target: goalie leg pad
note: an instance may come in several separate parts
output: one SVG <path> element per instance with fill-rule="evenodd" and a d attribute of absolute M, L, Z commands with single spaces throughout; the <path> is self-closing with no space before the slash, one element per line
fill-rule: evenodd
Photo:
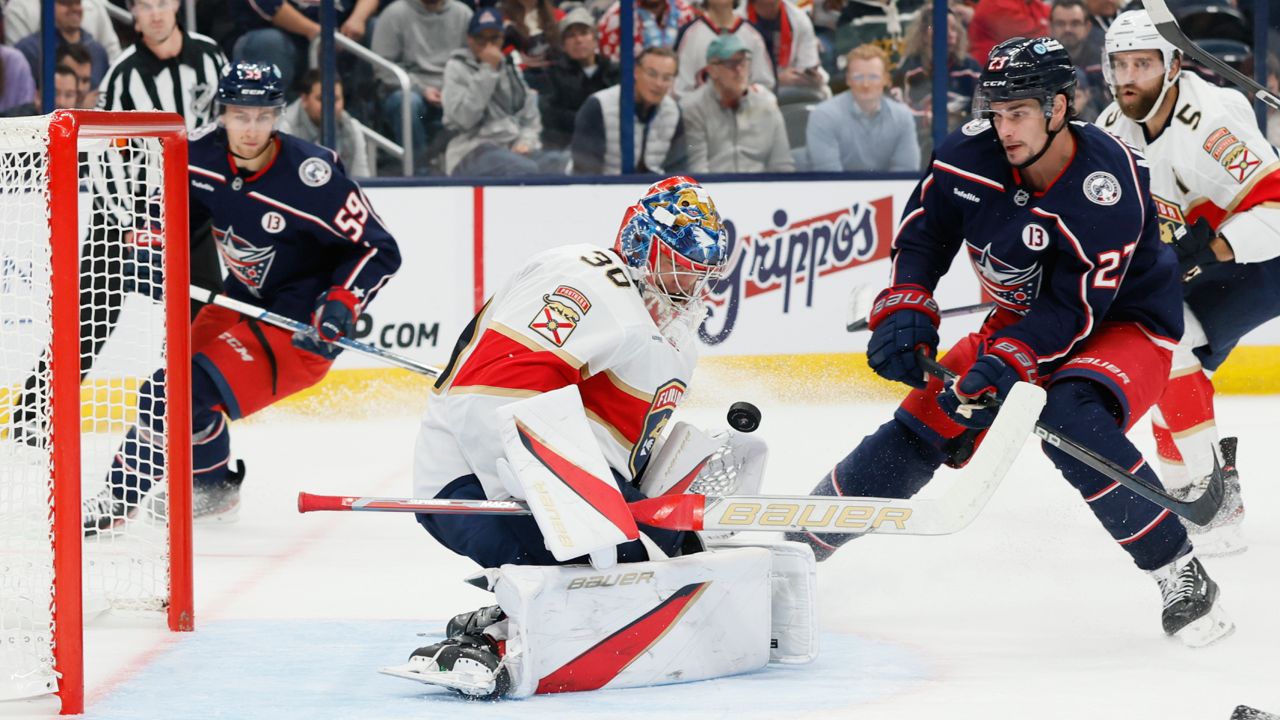
<path fill-rule="evenodd" d="M 551 553 L 561 563 L 587 554 L 595 567 L 608 568 L 617 562 L 616 545 L 639 538 L 639 530 L 588 423 L 577 386 L 572 385 L 503 406 L 498 410 L 506 456 L 497 463 L 498 474 L 513 496 L 526 500 Z"/>
<path fill-rule="evenodd" d="M 603 573 L 590 567 L 502 567 L 495 585 L 498 602 L 510 617 L 504 662 L 512 678 L 511 696 L 657 685 L 702 680 L 758 670 L 769 662 L 771 636 L 770 591 L 771 552 L 760 548 L 737 548 L 665 560 L 628 564 Z"/>
<path fill-rule="evenodd" d="M 786 541 L 753 545 L 750 540 L 739 536 L 709 544 L 709 548 L 714 551 L 746 547 L 762 547 L 771 553 L 771 624 L 770 663 L 803 664 L 814 661 L 818 656 L 816 568 L 816 560 L 812 549 L 807 543 Z"/>

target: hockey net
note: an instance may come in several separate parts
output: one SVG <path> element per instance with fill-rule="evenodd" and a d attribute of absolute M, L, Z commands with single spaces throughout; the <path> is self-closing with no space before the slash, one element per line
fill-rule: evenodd
<path fill-rule="evenodd" d="M 83 704 L 83 620 L 98 612 L 165 613 L 171 630 L 191 629 L 190 514 L 189 314 L 187 285 L 186 142 L 182 118 L 171 114 L 60 111 L 49 116 L 0 120 L 0 430 L 0 700 L 58 693 L 63 714 L 80 712 Z M 150 446 L 165 456 L 153 487 L 128 507 L 129 521 L 85 539 L 82 514 L 107 487 L 108 471 L 138 413 L 139 390 L 154 376 L 155 395 L 165 394 L 163 426 Z M 124 465 L 138 468 L 161 458 L 122 457 Z"/>

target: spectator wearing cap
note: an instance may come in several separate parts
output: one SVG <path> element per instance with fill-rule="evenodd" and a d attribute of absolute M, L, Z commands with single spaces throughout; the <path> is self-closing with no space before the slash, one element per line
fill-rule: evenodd
<path fill-rule="evenodd" d="M 705 80 L 703 71 L 706 64 L 707 48 L 716 37 L 725 33 L 735 34 L 748 51 L 751 63 L 749 76 L 751 82 L 772 90 L 776 82 L 771 59 L 763 38 L 751 23 L 735 13 L 735 0 L 705 0 L 704 10 L 699 11 L 695 19 L 681 29 L 676 45 L 679 70 L 674 90 L 675 97 L 680 98 L 687 96 Z"/>
<path fill-rule="evenodd" d="M 821 64 L 819 43 L 811 20 L 805 12 L 788 0 L 746 0 L 746 5 L 737 11 L 748 19 L 762 36 L 775 69 L 776 83 L 775 91 L 780 103 L 810 100 L 817 101 L 830 97 L 829 76 Z"/>
<path fill-rule="evenodd" d="M 680 28 L 694 20 L 695 14 L 686 0 L 634 0 L 634 52 L 637 57 L 647 48 L 663 48 L 674 49 Z M 621 41 L 620 37 L 621 9 L 620 0 L 614 0 L 604 12 L 598 23 L 600 50 L 615 63 L 620 61 Z"/>
<path fill-rule="evenodd" d="M 537 174 L 562 174 L 565 162 L 562 154 L 541 152 L 541 125 L 536 96 L 513 63 L 502 51 L 504 25 L 501 11 L 492 7 L 480 7 L 471 18 L 465 48 L 455 51 L 446 65 L 443 91 L 444 125 L 454 133 L 446 149 L 446 171 L 452 175 L 475 176 L 513 176 Z"/>
<path fill-rule="evenodd" d="M 634 73 L 634 111 L 633 154 L 636 173 L 673 175 L 683 173 L 687 166 L 687 143 L 678 105 L 669 94 L 678 69 L 674 50 L 656 47 L 644 50 L 637 58 Z M 621 174 L 621 86 L 616 85 L 592 94 L 577 113 L 571 149 L 573 173 L 582 175 Z"/>
<path fill-rule="evenodd" d="M 847 54 L 846 78 L 849 89 L 816 106 L 810 114 L 806 145 L 811 169 L 815 171 L 917 171 L 921 164 L 912 112 L 903 104 L 884 95 L 889 80 L 887 74 L 888 58 L 883 48 L 865 43 Z"/>
<path fill-rule="evenodd" d="M 54 7 L 54 21 L 57 39 L 55 53 L 71 44 L 79 44 L 88 51 L 91 62 L 90 84 L 95 87 L 100 83 L 110 64 L 106 48 L 88 31 L 83 29 L 84 7 L 81 0 L 56 0 Z M 41 32 L 35 32 L 18 41 L 15 46 L 23 54 L 37 79 L 41 79 L 42 37 Z"/>
<path fill-rule="evenodd" d="M 766 89 L 749 81 L 751 53 L 736 34 L 723 34 L 714 39 L 706 49 L 705 60 L 709 81 L 679 102 L 689 147 L 689 170 L 694 173 L 717 172 L 791 172 L 795 169 L 781 112 L 773 95 Z"/>
<path fill-rule="evenodd" d="M 578 7 L 560 20 L 558 28 L 561 41 L 561 51 L 554 63 L 548 70 L 547 89 L 539 95 L 539 106 L 542 122 L 544 147 L 558 150 L 568 148 L 572 139 L 576 114 L 589 95 L 619 83 L 619 70 L 616 64 L 597 51 L 597 36 L 595 22 L 590 13 Z"/>
<path fill-rule="evenodd" d="M 40 33 L 42 0 L 8 0 L 8 3 L 0 2 L 3 6 L 4 44 L 13 46 L 25 37 Z M 106 6 L 107 0 L 82 0 L 81 6 L 82 14 L 80 25 L 82 31 L 89 34 L 104 47 L 109 61 L 114 62 L 123 50 Z"/>
<path fill-rule="evenodd" d="M 303 94 L 284 109 L 278 129 L 315 144 L 321 144 L 322 126 L 322 78 L 320 69 L 314 67 L 303 76 Z M 365 139 L 361 124 L 345 111 L 344 100 L 344 88 L 341 80 L 335 77 L 334 99 L 337 151 L 349 177 L 367 177 L 372 175 Z"/>
<path fill-rule="evenodd" d="M 975 60 L 984 67 L 990 51 L 996 44 L 1013 37 L 1038 37 L 1049 35 L 1049 4 L 1043 0 L 981 0 L 976 7 L 973 17 L 969 25 L 970 51 Z"/>
<path fill-rule="evenodd" d="M 382 104 L 382 119 L 389 124 L 392 138 L 398 143 L 412 149 L 419 161 L 416 166 L 425 171 L 429 138 L 440 130 L 443 116 L 442 94 L 446 64 L 453 53 L 465 47 L 468 26 L 473 16 L 473 10 L 457 0 L 395 0 L 383 10 L 374 28 L 371 47 L 374 52 L 404 69 L 410 76 L 412 87 L 406 98 L 390 73 L 381 74 L 384 97 Z M 400 111 L 405 102 L 410 103 L 412 121 L 410 138 L 404 138 Z"/>

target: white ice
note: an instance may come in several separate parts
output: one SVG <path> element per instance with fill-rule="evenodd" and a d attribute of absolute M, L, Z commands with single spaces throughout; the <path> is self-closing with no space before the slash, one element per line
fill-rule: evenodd
<path fill-rule="evenodd" d="M 824 656 L 811 667 L 772 668 L 746 677 L 636 691 L 601 691 L 491 704 L 465 703 L 420 685 L 375 674 L 377 666 L 399 663 L 452 615 L 490 602 L 488 595 L 460 581 L 475 568 L 435 544 L 407 515 L 295 512 L 297 491 L 395 496 L 406 494 L 418 404 L 321 420 L 276 410 L 233 426 L 233 448 L 249 467 L 239 524 L 196 527 L 196 633 L 168 634 L 147 620 L 101 617 L 87 626 L 88 718 L 464 718 L 615 717 L 929 719 L 1044 718 L 1226 720 L 1237 703 L 1280 711 L 1280 488 L 1269 465 L 1280 426 L 1274 397 L 1220 397 L 1219 425 L 1239 436 L 1250 548 L 1244 555 L 1205 561 L 1239 629 L 1217 645 L 1194 651 L 1161 634 L 1159 591 L 1104 532 L 1080 499 L 1031 442 L 975 524 L 945 538 L 873 537 L 856 540 L 819 567 Z M 801 404 L 752 393 L 746 384 L 739 398 L 757 400 L 765 415 L 759 433 L 773 448 L 767 491 L 805 493 L 830 466 L 890 415 L 892 403 L 833 396 L 827 404 Z M 702 424 L 722 424 L 726 396 L 694 393 L 680 417 Z M 48 701 L 0 704 L 0 716 L 51 717 L 56 705 Z M 1134 437 L 1149 452 L 1152 446 L 1144 421 Z"/>

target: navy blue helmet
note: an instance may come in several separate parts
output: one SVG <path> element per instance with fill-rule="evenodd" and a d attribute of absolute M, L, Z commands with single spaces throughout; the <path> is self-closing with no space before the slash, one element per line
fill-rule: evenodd
<path fill-rule="evenodd" d="M 238 61 L 224 66 L 218 85 L 216 99 L 220 105 L 228 105 L 258 107 L 282 107 L 285 103 L 285 88 L 280 72 L 274 64 Z"/>
<path fill-rule="evenodd" d="M 989 118 L 991 103 L 1025 99 L 1039 100 L 1047 118 L 1052 115 L 1053 99 L 1058 94 L 1066 94 L 1069 118 L 1073 113 L 1076 79 L 1075 68 L 1067 52 L 1060 42 L 1049 37 L 1031 38 L 1015 37 L 996 45 L 990 53 L 973 97 L 973 115 L 977 118 Z"/>

